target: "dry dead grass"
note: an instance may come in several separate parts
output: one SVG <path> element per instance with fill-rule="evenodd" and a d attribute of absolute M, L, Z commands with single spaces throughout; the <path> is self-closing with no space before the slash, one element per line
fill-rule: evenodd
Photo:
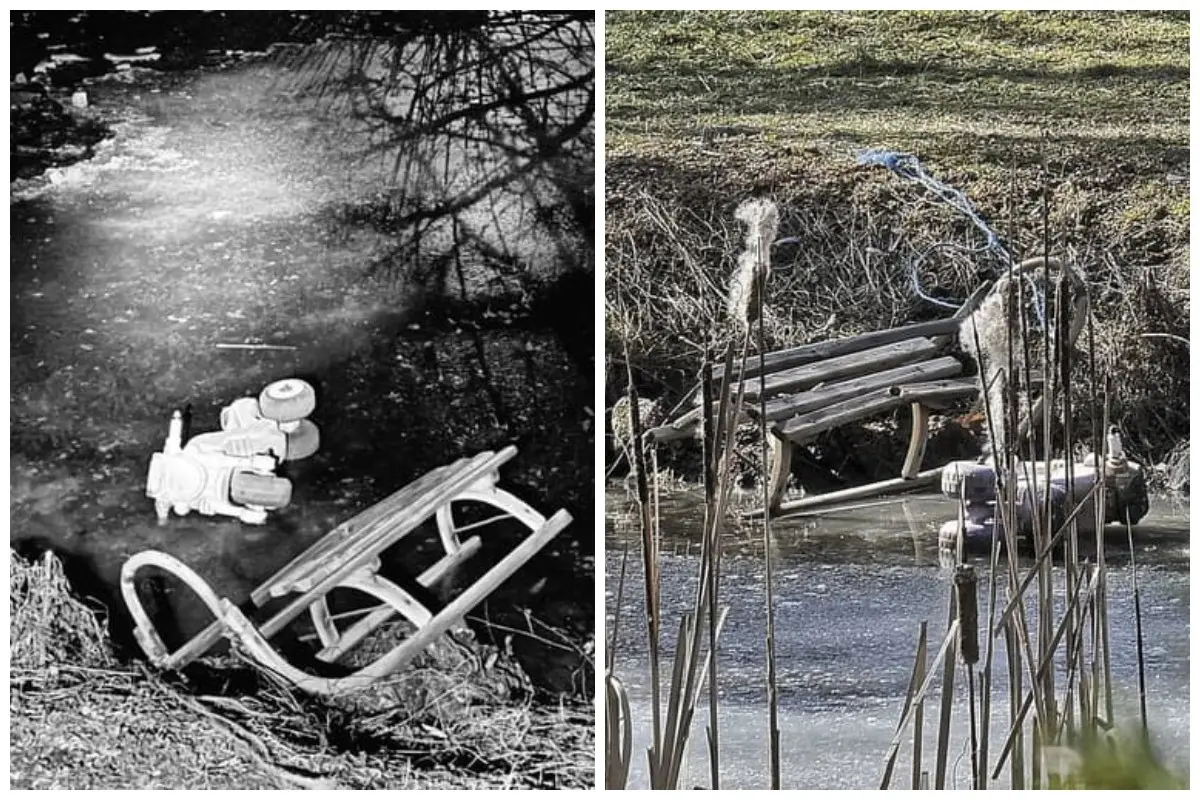
<path fill-rule="evenodd" d="M 57 558 L 50 554 L 33 564 L 10 553 L 10 597 L 12 654 L 10 685 L 11 788 L 246 789 L 591 788 L 594 784 L 594 710 L 590 705 L 565 703 L 555 707 L 535 703 L 521 674 L 500 654 L 473 642 L 443 640 L 412 668 L 377 690 L 331 701 L 299 695 L 233 658 L 205 661 L 185 677 L 158 675 L 140 662 L 119 663 L 92 611 L 72 595 Z"/>

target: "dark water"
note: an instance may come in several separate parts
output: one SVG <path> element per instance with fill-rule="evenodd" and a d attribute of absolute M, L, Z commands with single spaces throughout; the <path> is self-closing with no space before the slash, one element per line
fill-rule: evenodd
<path fill-rule="evenodd" d="M 776 653 L 784 788 L 878 788 L 885 753 L 901 715 L 921 621 L 929 622 L 931 648 L 937 648 L 946 625 L 950 572 L 939 564 L 936 529 L 954 510 L 938 498 L 919 497 L 863 509 L 781 522 L 776 528 Z M 1137 566 L 1146 650 L 1148 710 L 1155 745 L 1171 765 L 1187 771 L 1189 748 L 1189 562 L 1188 509 L 1159 501 L 1137 533 Z M 727 539 L 722 556 L 722 600 L 730 611 L 719 650 L 723 789 L 767 786 L 763 568 L 760 532 L 748 527 Z M 646 786 L 645 756 L 650 716 L 639 545 L 623 492 L 610 490 L 606 499 L 606 584 L 608 631 L 614 624 L 617 580 L 625 547 L 629 547 L 616 670 L 630 691 L 635 719 L 633 786 Z M 697 580 L 701 496 L 682 492 L 664 498 L 662 554 L 664 641 L 673 640 L 680 615 L 691 607 Z M 1137 720 L 1136 645 L 1129 555 L 1122 536 L 1108 543 L 1111 636 L 1117 717 L 1132 724 Z M 969 789 L 970 757 L 966 747 L 966 684 L 961 668 L 956 683 L 955 737 L 950 754 L 949 784 Z M 707 689 L 696 717 L 684 785 L 709 785 L 704 730 L 707 723 Z M 1009 710 L 1002 645 L 998 645 L 990 764 L 995 762 Z M 907 784 L 911 733 L 902 746 L 894 786 Z M 936 703 L 926 705 L 926 732 L 936 727 Z M 926 736 L 926 769 L 933 770 L 934 735 Z M 987 560 L 973 559 L 986 588 Z M 986 593 L 980 590 L 981 616 L 986 614 Z"/>
<path fill-rule="evenodd" d="M 233 602 L 243 602 L 251 589 L 334 526 L 436 467 L 483 450 L 516 444 L 519 455 L 502 469 L 501 484 L 547 515 L 564 506 L 577 520 L 484 610 L 491 619 L 515 625 L 531 607 L 536 618 L 584 642 L 594 626 L 590 595 L 577 587 L 592 580 L 592 377 L 571 359 L 554 326 L 529 317 L 453 318 L 447 303 L 431 311 L 420 292 L 397 280 L 373 281 L 366 266 L 386 241 L 343 220 L 345 204 L 382 186 L 338 135 L 337 124 L 270 95 L 280 76 L 264 64 L 252 69 L 140 76 L 134 82 L 90 85 L 91 111 L 117 121 L 117 136 L 94 159 L 63 170 L 61 180 L 33 192 L 23 187 L 11 202 L 11 545 L 26 554 L 50 548 L 62 556 L 77 587 L 108 607 L 117 639 L 129 639 L 115 585 L 125 558 L 148 547 L 176 555 Z M 161 449 L 172 409 L 188 410 L 194 434 L 217 429 L 219 408 L 287 375 L 303 377 L 316 386 L 322 445 L 318 455 L 282 470 L 294 483 L 293 503 L 260 527 L 195 514 L 158 526 L 144 488 L 149 454 Z M 169 597 L 166 638 L 181 639 L 209 622 L 193 599 Z M 513 647 L 556 690 L 565 678 L 531 637 L 516 636 Z M 427 547 L 401 553 L 396 569 L 417 573 L 432 559 Z M 218 349 L 219 342 L 286 343 L 292 351 L 243 351 Z M 527 589 L 545 577 L 544 589 L 535 599 Z M 506 538 L 493 548 L 502 552 L 516 542 Z"/>

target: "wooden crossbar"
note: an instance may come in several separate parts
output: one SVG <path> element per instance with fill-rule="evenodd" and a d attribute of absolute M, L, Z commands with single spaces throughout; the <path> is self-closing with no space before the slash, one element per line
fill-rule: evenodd
<path fill-rule="evenodd" d="M 845 424 L 867 418 L 891 409 L 917 402 L 958 397 L 973 396 L 978 390 L 973 378 L 959 381 L 934 381 L 883 388 L 822 407 L 810 412 L 794 416 L 777 425 L 775 429 L 779 435 L 798 443 L 810 439 L 820 433 Z"/>
<path fill-rule="evenodd" d="M 795 501 L 779 504 L 772 513 L 773 519 L 839 503 L 891 494 L 899 494 L 924 488 L 936 483 L 941 475 L 942 467 L 917 472 L 912 478 L 898 477 L 864 485 L 801 498 Z M 743 517 L 749 519 L 763 517 L 763 509 L 759 508 L 744 513 Z"/>
<path fill-rule="evenodd" d="M 804 392 L 783 395 L 772 398 L 766 403 L 766 417 L 769 422 L 773 422 L 820 409 L 838 402 L 862 396 L 874 390 L 884 389 L 918 381 L 928 381 L 951 377 L 961 373 L 964 367 L 959 360 L 951 356 L 946 356 L 929 361 L 907 365 L 820 387 Z M 753 406 L 747 409 L 752 414 L 757 414 L 758 408 Z"/>
<path fill-rule="evenodd" d="M 953 335 L 957 332 L 961 321 L 955 318 L 924 322 L 833 340 L 806 344 L 766 354 L 763 358 L 767 375 L 802 365 L 848 355 L 911 339 Z M 758 376 L 762 370 L 758 356 L 748 358 L 745 367 L 746 378 Z M 724 376 L 724 364 L 718 364 L 713 366 L 713 378 L 718 381 Z M 737 374 L 738 365 L 734 364 L 734 374 Z"/>
<path fill-rule="evenodd" d="M 765 395 L 769 397 L 785 392 L 810 389 L 820 383 L 860 376 L 907 364 L 929 360 L 936 354 L 938 347 L 928 338 L 906 339 L 905 340 L 769 374 L 765 381 Z M 748 401 L 756 403 L 760 389 L 758 381 L 747 381 L 745 395 Z"/>

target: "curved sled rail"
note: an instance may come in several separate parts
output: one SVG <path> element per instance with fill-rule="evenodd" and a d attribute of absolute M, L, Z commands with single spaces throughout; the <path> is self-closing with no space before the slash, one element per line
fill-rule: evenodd
<path fill-rule="evenodd" d="M 133 618 L 135 638 L 152 663 L 162 668 L 171 663 L 171 656 L 144 608 L 136 589 L 136 575 L 143 567 L 156 567 L 173 575 L 183 581 L 204 603 L 218 621 L 224 617 L 226 601 L 216 595 L 207 582 L 185 564 L 172 556 L 158 551 L 148 550 L 134 555 L 125 562 L 121 570 L 120 587 L 124 601 Z"/>

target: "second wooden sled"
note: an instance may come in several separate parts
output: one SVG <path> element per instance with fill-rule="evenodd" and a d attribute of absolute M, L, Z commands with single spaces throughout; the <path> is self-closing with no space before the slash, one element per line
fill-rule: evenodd
<path fill-rule="evenodd" d="M 171 555 L 149 549 L 133 556 L 122 566 L 121 583 L 122 596 L 133 618 L 137 641 L 150 660 L 161 669 L 179 670 L 225 639 L 231 640 L 260 665 L 308 693 L 333 695 L 362 689 L 404 667 L 438 637 L 461 622 L 467 612 L 490 595 L 569 524 L 572 517 L 562 509 L 548 519 L 515 496 L 497 486 L 498 468 L 517 453 L 512 445 L 497 452 L 487 451 L 432 471 L 332 530 L 250 593 L 256 609 L 282 598 L 291 598 L 280 610 L 258 623 L 226 598 L 221 598 L 191 569 Z M 511 552 L 435 614 L 405 589 L 379 574 L 380 555 L 429 519 L 435 520 L 444 554 L 416 579 L 424 587 L 430 587 L 480 550 L 481 540 L 477 534 L 463 540 L 459 535 L 505 519 L 514 519 L 531 531 Z M 177 650 L 169 652 L 143 607 L 134 582 L 139 571 L 147 567 L 159 568 L 181 579 L 209 608 L 216 620 Z M 399 614 L 416 630 L 370 663 L 346 676 L 333 678 L 311 675 L 288 662 L 269 641 L 307 612 L 321 646 L 316 659 L 331 664 L 344 657 Z M 382 601 L 341 630 L 328 605 L 329 594 L 337 588 L 354 589 Z M 480 521 L 459 524 L 456 508 L 465 503 L 487 506 L 500 512 Z"/>
<path fill-rule="evenodd" d="M 963 325 L 991 293 L 1002 296 L 1013 278 L 1049 268 L 1061 272 L 1074 285 L 1074 307 L 1070 316 L 1069 344 L 1074 343 L 1088 314 L 1087 285 L 1079 274 L 1059 259 L 1026 259 L 994 283 L 981 286 L 951 317 L 832 340 L 798 345 L 750 359 L 739 376 L 746 379 L 743 398 L 746 402 L 739 419 L 758 422 L 760 391 L 765 404 L 769 448 L 768 493 L 770 514 L 776 518 L 844 502 L 927 487 L 937 483 L 944 465 L 923 469 L 931 414 L 961 400 L 978 397 L 980 381 L 976 374 L 963 374 L 970 363 L 970 373 L 978 373 L 978 367 L 961 342 Z M 898 477 L 784 502 L 794 450 L 834 427 L 858 422 L 906 406 L 911 409 L 912 421 L 908 450 Z M 676 419 L 646 432 L 649 441 L 700 437 L 699 386 L 690 393 L 691 409 Z M 1028 419 L 1040 418 L 1044 401 L 1040 396 L 1034 403 Z M 1032 374 L 1029 389 L 1042 390 L 1041 376 Z M 724 378 L 723 364 L 712 369 L 715 381 Z M 747 517 L 763 516 L 764 508 L 745 513 Z"/>

